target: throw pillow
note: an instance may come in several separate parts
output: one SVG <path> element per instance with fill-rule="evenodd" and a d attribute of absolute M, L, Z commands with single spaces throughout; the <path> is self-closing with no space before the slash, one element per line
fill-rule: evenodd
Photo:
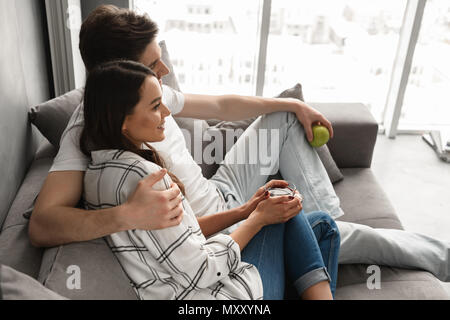
<path fill-rule="evenodd" d="M 34 124 L 43 135 L 51 144 L 57 148 L 59 148 L 60 139 L 74 111 L 83 99 L 84 89 L 80 88 L 69 92 L 64 95 L 31 108 L 29 115 L 32 124 Z"/>
<path fill-rule="evenodd" d="M 15 270 L 7 266 L 0 265 L 0 300 L 65 300 L 67 299 L 54 292 L 46 288 L 37 281 L 29 276 Z"/>

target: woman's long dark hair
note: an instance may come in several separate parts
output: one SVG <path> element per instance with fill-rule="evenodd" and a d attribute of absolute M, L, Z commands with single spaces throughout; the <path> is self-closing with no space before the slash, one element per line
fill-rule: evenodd
<path fill-rule="evenodd" d="M 164 168 L 166 167 L 163 160 L 153 147 L 146 143 L 148 150 L 138 149 L 122 132 L 122 127 L 126 117 L 132 114 L 141 97 L 141 88 L 146 78 L 150 76 L 157 76 L 149 68 L 139 63 L 131 61 L 112 61 L 100 65 L 91 71 L 86 82 L 84 97 L 84 128 L 80 138 L 80 150 L 90 158 L 92 151 L 114 149 L 130 151 Z M 179 187 L 183 194 L 185 194 L 184 186 L 178 178 L 169 172 L 170 177 Z"/>

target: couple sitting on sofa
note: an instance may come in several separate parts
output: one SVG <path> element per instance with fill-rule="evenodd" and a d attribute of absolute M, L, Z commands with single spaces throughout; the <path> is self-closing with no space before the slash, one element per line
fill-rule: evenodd
<path fill-rule="evenodd" d="M 332 221 L 343 214 L 337 197 L 320 160 L 305 138 L 312 139 L 311 124 L 317 121 L 324 123 L 332 133 L 332 126 L 320 113 L 298 100 L 229 96 L 184 95 L 164 86 L 162 90 L 157 80 L 169 72 L 161 59 L 161 51 L 155 39 L 158 27 L 145 16 L 111 6 L 103 6 L 96 9 L 83 24 L 80 36 L 80 50 L 86 66 L 90 73 L 86 84 L 84 105 L 76 110 L 62 138 L 60 150 L 37 201 L 30 223 L 30 239 L 37 246 L 51 246 L 108 236 L 108 242 L 125 269 L 141 298 L 250 298 L 281 299 L 284 293 L 284 276 L 288 277 L 303 299 L 331 299 L 336 286 L 338 263 L 368 262 L 401 267 L 425 269 L 445 281 L 449 280 L 447 245 L 426 237 L 398 230 L 374 229 L 356 224 Z M 280 140 L 268 141 L 266 146 L 277 144 L 278 160 L 270 169 L 281 174 L 300 188 L 304 199 L 303 205 L 297 197 L 268 197 L 264 187 L 287 186 L 286 181 L 272 181 L 266 184 L 268 176 L 261 174 L 262 163 L 234 164 L 236 156 L 246 152 L 245 134 L 231 150 L 212 179 L 206 180 L 184 145 L 184 139 L 170 113 L 183 117 L 206 119 L 240 120 L 262 115 L 253 125 L 251 129 L 278 129 Z M 89 210 L 74 209 L 82 194 L 84 178 L 84 202 Z M 217 233 L 241 221 L 229 235 Z M 166 165 L 170 172 L 158 170 Z M 133 60 L 143 64 L 113 59 Z"/>

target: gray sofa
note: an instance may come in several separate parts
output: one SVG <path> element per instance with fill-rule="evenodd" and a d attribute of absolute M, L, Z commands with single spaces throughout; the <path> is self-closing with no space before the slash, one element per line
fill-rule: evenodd
<path fill-rule="evenodd" d="M 129 284 L 129 281 L 103 239 L 73 244 L 45 250 L 31 246 L 27 235 L 28 221 L 33 205 L 53 160 L 56 150 L 48 141 L 36 138 L 37 133 L 31 129 L 26 110 L 10 110 L 2 106 L 0 146 L 2 162 L 0 169 L 1 180 L 0 185 L 0 223 L 1 227 L 0 240 L 0 265 L 9 266 L 0 268 L 0 277 L 5 297 L 21 298 L 20 291 L 27 292 L 21 297 L 41 299 L 56 299 L 62 296 L 71 299 L 137 299 Z M 311 103 L 331 120 L 335 129 L 335 138 L 328 144 L 331 154 L 344 176 L 343 180 L 335 184 L 335 189 L 341 200 L 345 215 L 341 218 L 346 221 L 356 222 L 375 227 L 402 229 L 402 225 L 388 199 L 377 182 L 370 168 L 374 147 L 376 142 L 378 126 L 366 107 L 361 104 L 329 104 Z M 449 299 L 436 278 L 427 272 L 416 270 L 405 270 L 382 266 L 381 289 L 368 290 L 366 283 L 369 276 L 366 265 L 340 265 L 336 299 Z M 69 277 L 68 268 L 72 265 L 78 265 L 81 271 L 81 289 L 68 289 L 67 282 Z M 32 158 L 25 156 L 31 151 L 37 150 Z M 6 294 L 5 290 L 10 290 L 15 287 L 14 294 Z M 186 125 L 186 119 L 179 119 L 181 125 Z M 33 286 L 31 297 L 27 286 Z M 74 93 L 78 98 L 80 93 Z"/>

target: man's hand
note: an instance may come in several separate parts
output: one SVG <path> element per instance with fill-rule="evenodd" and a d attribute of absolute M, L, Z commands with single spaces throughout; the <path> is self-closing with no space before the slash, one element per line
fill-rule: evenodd
<path fill-rule="evenodd" d="M 334 134 L 332 125 L 321 113 L 308 105 L 300 101 L 299 107 L 295 113 L 298 119 L 302 124 L 305 130 L 308 141 L 311 142 L 314 138 L 313 134 L 312 129 L 313 124 L 319 122 L 327 128 L 330 133 L 330 137 L 333 138 Z"/>
<path fill-rule="evenodd" d="M 153 230 L 162 229 L 178 225 L 181 223 L 183 217 L 182 198 L 181 192 L 176 184 L 173 184 L 170 189 L 163 191 L 154 190 L 153 186 L 165 176 L 168 171 L 164 169 L 149 176 L 140 181 L 134 193 L 129 198 L 127 202 L 123 205 L 124 211 L 122 218 L 122 223 L 127 230 Z"/>

